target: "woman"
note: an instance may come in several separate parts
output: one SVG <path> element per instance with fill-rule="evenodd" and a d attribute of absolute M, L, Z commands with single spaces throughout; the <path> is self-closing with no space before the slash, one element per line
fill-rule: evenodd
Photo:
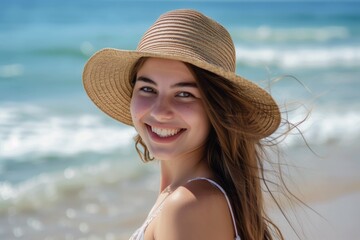
<path fill-rule="evenodd" d="M 279 126 L 281 118 L 278 106 L 267 92 L 255 84 L 235 74 L 236 62 L 234 44 L 227 30 L 218 23 L 194 10 L 176 10 L 165 13 L 150 27 L 141 40 L 136 51 L 130 51 L 111 49 L 103 49 L 90 58 L 85 67 L 83 75 L 84 86 L 90 98 L 102 111 L 121 122 L 135 127 L 139 135 L 135 138 L 137 151 L 144 162 L 159 159 L 161 169 L 160 192 L 157 200 L 143 225 L 135 232 L 131 239 L 164 240 L 220 239 L 224 240 L 237 239 L 272 239 L 276 236 L 283 238 L 279 229 L 265 215 L 261 184 L 266 182 L 263 177 L 262 156 L 264 139 L 272 134 Z"/>

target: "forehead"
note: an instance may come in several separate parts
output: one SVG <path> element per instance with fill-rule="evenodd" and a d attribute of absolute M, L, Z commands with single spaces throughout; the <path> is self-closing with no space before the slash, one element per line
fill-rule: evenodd
<path fill-rule="evenodd" d="M 165 79 L 168 81 L 174 80 L 181 81 L 196 81 L 195 77 L 189 66 L 183 62 L 175 60 L 156 58 L 148 58 L 142 65 L 138 70 L 137 77 L 141 76 L 150 78 L 155 81 Z"/>

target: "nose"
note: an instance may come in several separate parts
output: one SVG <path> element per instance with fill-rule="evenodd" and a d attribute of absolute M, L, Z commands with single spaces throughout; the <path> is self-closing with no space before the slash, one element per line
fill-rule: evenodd
<path fill-rule="evenodd" d="M 158 121 L 166 121 L 172 119 L 174 116 L 174 110 L 171 101 L 171 99 L 167 99 L 169 98 L 158 96 L 160 97 L 157 97 L 153 104 L 151 111 L 151 113 L 150 113 L 153 118 Z"/>

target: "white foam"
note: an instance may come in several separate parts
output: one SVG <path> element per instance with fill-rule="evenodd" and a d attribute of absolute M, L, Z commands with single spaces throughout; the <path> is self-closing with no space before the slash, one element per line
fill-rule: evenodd
<path fill-rule="evenodd" d="M 40 208 L 47 204 L 50 204 L 58 201 L 67 195 L 79 190 L 89 187 L 100 186 L 104 184 L 112 184 L 118 182 L 123 179 L 129 178 L 131 175 L 136 174 L 136 165 L 130 166 L 129 163 L 108 161 L 110 162 L 103 161 L 98 164 L 73 168 L 75 167 L 69 167 L 63 171 L 52 173 L 44 173 L 31 178 L 17 184 L 6 182 L 0 182 L 0 213 L 10 209 L 18 211 Z"/>
<path fill-rule="evenodd" d="M 233 29 L 232 34 L 236 39 L 242 42 L 244 41 L 248 41 L 252 42 L 256 41 L 263 42 L 291 42 L 296 41 L 301 42 L 305 41 L 320 42 L 324 42 L 332 40 L 345 39 L 349 38 L 350 36 L 349 30 L 345 27 L 341 26 L 313 27 L 306 27 L 280 28 L 275 28 L 268 26 L 264 25 L 256 28 L 245 28 Z"/>
<path fill-rule="evenodd" d="M 92 115 L 69 116 L 47 115 L 45 111 L 35 107 L 27 106 L 5 107 L 1 107 L 0 128 L 0 158 L 14 158 L 24 156 L 28 154 L 43 155 L 54 154 L 62 156 L 67 155 L 72 155 L 84 152 L 105 152 L 126 147 L 132 142 L 132 138 L 135 134 L 135 130 L 131 128 L 125 128 L 120 125 L 110 125 L 105 123 L 100 117 Z"/>
<path fill-rule="evenodd" d="M 307 47 L 282 48 L 278 47 L 253 47 L 237 46 L 236 51 L 238 64 L 239 63 L 243 65 L 262 66 L 276 66 L 287 69 L 292 68 L 306 68 L 310 69 L 315 68 L 344 67 L 360 67 L 360 46 L 341 46 Z"/>
<path fill-rule="evenodd" d="M 47 111 L 38 107 L 29 105 L 20 105 L 22 106 L 1 107 L 0 124 L 0 160 L 8 158 L 22 159 L 26 160 L 26 156 L 30 154 L 34 157 L 54 155 L 65 157 L 80 154 L 85 152 L 108 153 L 120 150 L 127 152 L 130 146 L 133 148 L 133 137 L 136 133 L 133 128 L 122 127 L 120 124 L 110 124 L 97 115 L 61 116 L 48 115 Z M 350 109 L 342 112 L 337 109 L 330 109 L 322 108 L 313 110 L 308 120 L 299 126 L 309 143 L 318 145 L 327 144 L 335 142 L 340 144 L 358 141 L 360 138 L 360 111 L 354 109 Z M 304 142 L 298 136 L 294 136 L 290 135 L 286 141 L 289 145 L 295 146 Z M 297 122 L 306 114 L 295 110 L 295 112 L 290 113 L 289 118 L 291 122 Z M 38 116 L 32 118 L 29 116 Z"/>
<path fill-rule="evenodd" d="M 11 64 L 9 65 L 4 65 L 0 66 L 0 77 L 5 78 L 9 78 L 23 75 L 24 71 L 24 69 L 23 65 L 19 64 Z"/>
<path fill-rule="evenodd" d="M 321 110 L 312 112 L 309 118 L 305 122 L 301 124 L 299 128 L 302 132 L 307 142 L 312 145 L 317 145 L 338 144 L 336 145 L 350 144 L 352 145 L 360 139 L 360 112 L 346 112 L 342 113 L 328 110 L 330 111 Z M 303 140 L 301 136 L 297 134 L 298 135 L 289 135 L 286 140 L 287 145 L 291 146 L 295 146 L 300 144 L 304 144 Z M 290 121 L 295 122 L 300 121 L 304 114 L 299 114 L 297 111 L 290 116 Z"/>
<path fill-rule="evenodd" d="M 88 41 L 85 41 L 81 43 L 80 48 L 81 52 L 85 55 L 87 56 L 91 56 L 95 51 L 95 49 L 93 45 L 93 44 Z"/>

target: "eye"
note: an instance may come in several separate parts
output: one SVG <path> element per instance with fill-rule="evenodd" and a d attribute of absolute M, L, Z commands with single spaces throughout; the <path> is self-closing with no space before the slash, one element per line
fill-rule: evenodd
<path fill-rule="evenodd" d="M 140 91 L 147 93 L 155 93 L 156 92 L 153 88 L 149 87 L 142 87 L 141 86 Z"/>
<path fill-rule="evenodd" d="M 181 92 L 177 94 L 178 97 L 185 98 L 193 97 L 195 96 L 188 92 Z"/>

